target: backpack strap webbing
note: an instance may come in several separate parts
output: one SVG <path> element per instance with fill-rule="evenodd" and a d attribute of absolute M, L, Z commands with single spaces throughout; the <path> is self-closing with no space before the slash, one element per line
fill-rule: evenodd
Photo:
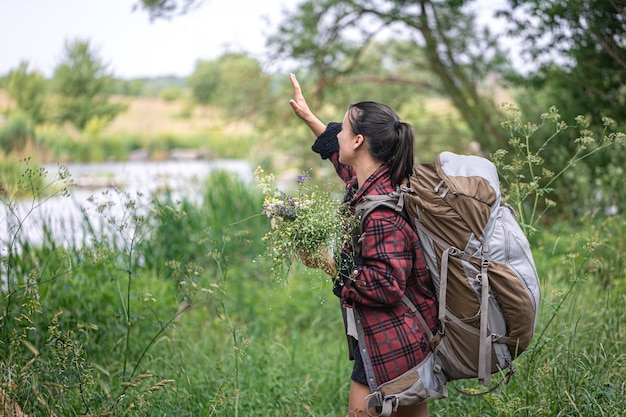
<path fill-rule="evenodd" d="M 491 336 L 488 323 L 489 295 L 489 285 L 488 268 L 489 264 L 488 255 L 488 246 L 483 244 L 482 253 L 482 257 L 480 278 L 481 282 L 481 304 L 480 311 L 481 315 L 480 324 L 479 354 L 478 373 L 478 381 L 486 386 L 490 385 L 491 365 Z"/>
<path fill-rule="evenodd" d="M 352 231 L 353 246 L 356 254 L 361 252 L 361 244 L 364 237 L 363 234 L 363 227 L 365 220 L 372 211 L 381 206 L 386 207 L 393 210 L 400 215 L 411 225 L 414 225 L 408 214 L 404 209 L 404 197 L 403 193 L 394 192 L 389 194 L 373 195 L 364 196 L 362 200 L 355 207 L 355 214 L 358 220 L 358 224 Z"/>

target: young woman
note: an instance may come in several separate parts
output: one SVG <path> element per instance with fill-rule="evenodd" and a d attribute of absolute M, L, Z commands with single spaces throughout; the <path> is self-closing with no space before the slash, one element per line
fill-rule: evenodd
<path fill-rule="evenodd" d="M 305 265 L 322 269 L 335 280 L 333 291 L 341 299 L 351 355 L 354 361 L 348 409 L 348 417 L 366 416 L 366 397 L 381 384 L 399 376 L 422 362 L 430 351 L 428 337 L 415 315 L 401 300 L 405 294 L 422 314 L 432 333 L 436 331 L 436 298 L 419 239 L 413 228 L 401 215 L 386 207 L 380 207 L 367 216 L 362 229 L 363 237 L 360 254 L 345 250 L 341 255 L 342 260 L 338 266 L 331 256 L 302 256 Z M 382 103 L 364 102 L 350 105 L 341 124 L 332 122 L 327 126 L 314 115 L 307 104 L 295 75 L 290 74 L 295 95 L 290 104 L 296 116 L 303 120 L 317 138 L 312 149 L 333 164 L 337 173 L 346 184 L 345 204 L 353 208 L 364 196 L 390 194 L 413 170 L 414 133 L 411 126 L 401 121 L 392 109 Z M 429 415 L 426 402 L 399 409 L 392 415 L 417 417 Z"/>

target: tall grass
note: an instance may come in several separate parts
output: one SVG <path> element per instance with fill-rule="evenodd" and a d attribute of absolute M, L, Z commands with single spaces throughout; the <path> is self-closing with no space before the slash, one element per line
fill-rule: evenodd
<path fill-rule="evenodd" d="M 65 230 L 90 237 L 80 246 L 61 247 L 52 238 L 44 224 L 44 242 L 35 245 L 20 231 L 34 212 L 50 196 L 40 193 L 41 171 L 26 170 L 27 184 L 32 193 L 32 209 L 22 217 L 14 208 L 15 194 L 2 200 L 5 217 L 12 224 L 7 239 L 2 240 L 2 275 L 5 285 L 2 291 L 2 330 L 0 342 L 2 403 L 16 403 L 29 415 L 100 415 L 140 415 L 182 406 L 176 402 L 186 398 L 184 390 L 174 396 L 168 391 L 161 404 L 156 395 L 177 381 L 164 376 L 179 366 L 183 352 L 169 339 L 185 312 L 214 299 L 222 300 L 211 295 L 223 285 L 223 278 L 216 279 L 214 272 L 224 267 L 226 261 L 237 265 L 244 259 L 254 258 L 254 253 L 246 251 L 245 235 L 255 224 L 254 218 L 238 231 L 228 230 L 229 218 L 238 218 L 240 209 L 248 218 L 259 205 L 259 197 L 243 190 L 243 185 L 221 174 L 207 184 L 204 208 L 213 215 L 207 216 L 200 208 L 190 213 L 194 218 L 183 222 L 190 227 L 170 229 L 163 225 L 173 218 L 186 219 L 188 214 L 174 201 L 151 201 L 140 194 L 132 196 L 122 190 L 110 190 L 91 199 L 94 218 L 85 210 L 83 230 Z M 227 209 L 216 213 L 211 207 L 223 203 Z M 176 250 L 150 251 L 162 245 Z M 179 256 L 190 249 L 191 256 L 186 260 Z M 219 268 L 214 265 L 218 253 L 220 258 Z M 158 270 L 153 265 L 168 265 Z"/>

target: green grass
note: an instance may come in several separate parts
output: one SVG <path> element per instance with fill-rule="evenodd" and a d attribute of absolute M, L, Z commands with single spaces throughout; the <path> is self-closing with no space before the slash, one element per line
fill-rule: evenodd
<path fill-rule="evenodd" d="M 258 215 L 263 196 L 222 173 L 210 178 L 202 191 L 202 202 L 178 201 L 164 193 L 144 217 L 136 215 L 132 197 L 125 200 L 126 220 L 109 222 L 117 238 L 97 236 L 88 248 L 62 248 L 49 239 L 37 247 L 22 239 L 3 243 L 2 275 L 10 278 L 0 300 L 0 388 L 29 415 L 200 416 L 344 416 L 348 398 L 350 370 L 338 302 L 325 275 L 296 266 L 288 280 L 278 283 L 272 280 L 267 264 L 259 258 L 264 249 L 260 238 L 267 229 L 267 219 Z M 487 396 L 468 398 L 450 389 L 450 398 L 430 403 L 431 416 L 496 416 L 625 416 L 626 346 L 626 277 L 623 258 L 625 224 L 623 218 L 588 218 L 576 225 L 560 224 L 536 233 L 531 239 L 542 283 L 542 302 L 536 336 L 530 348 L 515 362 L 518 370 L 511 382 Z M 82 233 L 90 231 L 95 221 L 85 218 Z M 463 381 L 457 386 L 477 390 L 477 385 Z M 125 234 L 130 224 L 137 233 Z"/>

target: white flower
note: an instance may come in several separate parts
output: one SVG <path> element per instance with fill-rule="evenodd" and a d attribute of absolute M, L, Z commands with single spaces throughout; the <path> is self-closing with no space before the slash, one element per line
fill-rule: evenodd
<path fill-rule="evenodd" d="M 329 193 L 321 191 L 310 182 L 311 178 L 307 175 L 298 176 L 297 193 L 293 197 L 273 187 L 274 175 L 265 175 L 260 167 L 255 170 L 255 180 L 265 196 L 261 210 L 270 220 L 271 230 L 262 238 L 266 242 L 268 258 L 272 263 L 272 272 L 275 278 L 283 278 L 288 272 L 294 260 L 299 258 L 299 251 L 315 251 L 323 246 L 330 250 L 343 248 L 350 238 L 345 215 L 342 211 L 340 202 L 333 199 Z"/>

